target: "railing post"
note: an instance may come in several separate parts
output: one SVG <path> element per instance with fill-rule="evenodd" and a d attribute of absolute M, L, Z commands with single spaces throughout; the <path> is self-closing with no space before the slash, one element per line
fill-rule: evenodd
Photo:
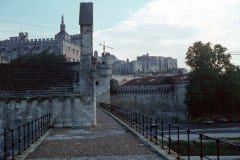
<path fill-rule="evenodd" d="M 155 122 L 156 126 L 155 127 L 155 143 L 157 146 L 158 142 L 158 120 L 156 118 Z"/>
<path fill-rule="evenodd" d="M 136 124 L 137 128 L 137 130 L 140 134 L 140 126 L 139 113 L 136 113 L 136 117 L 137 125 Z"/>
<path fill-rule="evenodd" d="M 188 160 L 190 160 L 190 130 L 187 130 L 187 140 L 188 138 L 187 145 L 187 152 Z"/>
<path fill-rule="evenodd" d="M 169 139 L 168 146 L 168 154 L 171 154 L 171 124 L 168 125 L 169 129 L 169 136 L 168 141 Z"/>
<path fill-rule="evenodd" d="M 162 142 L 161 140 L 162 145 L 162 149 L 164 149 L 164 140 L 163 142 L 164 136 L 164 123 L 165 122 L 161 121 L 161 132 Z"/>
<path fill-rule="evenodd" d="M 135 113 L 136 112 L 132 111 L 132 125 L 133 129 L 137 130 L 136 129 L 136 127 L 135 122 L 136 124 L 135 119 Z"/>
<path fill-rule="evenodd" d="M 134 119 L 134 114 L 132 110 L 131 111 L 131 126 L 133 129 L 133 119 L 134 121 L 133 117 Z"/>
<path fill-rule="evenodd" d="M 40 130 L 41 132 L 40 131 L 41 135 L 40 133 L 41 137 L 43 134 L 43 115 L 40 119 L 40 125 L 41 125 Z"/>
<path fill-rule="evenodd" d="M 129 126 L 130 122 L 130 111 L 128 109 L 127 114 L 127 120 L 128 118 L 127 123 Z"/>
<path fill-rule="evenodd" d="M 35 136 L 35 142 L 37 139 L 37 119 L 35 119 L 34 124 L 35 122 L 35 126 L 34 130 L 35 128 L 35 134 L 34 132 Z"/>
<path fill-rule="evenodd" d="M 30 128 L 30 122 L 28 122 L 27 125 L 27 130 L 28 136 L 27 134 L 28 140 L 28 147 L 30 144 L 30 132 L 29 134 Z"/>
<path fill-rule="evenodd" d="M 50 125 L 50 116 L 51 118 L 50 112 L 47 116 L 47 126 L 49 129 Z"/>
<path fill-rule="evenodd" d="M 142 133 L 142 116 L 139 112 L 139 116 L 138 114 L 139 118 L 139 133 Z"/>
<path fill-rule="evenodd" d="M 7 158 L 7 143 L 8 145 L 7 138 L 7 130 L 8 129 L 4 128 L 4 159 L 6 160 Z"/>
<path fill-rule="evenodd" d="M 127 122 L 127 110 L 124 109 L 125 121 L 126 124 Z"/>
<path fill-rule="evenodd" d="M 46 115 L 44 115 L 43 122 L 43 126 L 44 130 L 43 128 L 43 135 L 46 131 Z"/>
<path fill-rule="evenodd" d="M 21 154 L 21 135 L 19 134 L 21 134 L 20 131 L 20 129 L 22 128 L 18 127 L 18 150 L 19 148 L 18 154 Z"/>
<path fill-rule="evenodd" d="M 203 158 L 203 143 L 202 142 L 203 138 L 203 134 L 202 133 L 198 136 L 200 136 L 200 159 L 202 160 Z"/>
<path fill-rule="evenodd" d="M 129 126 L 131 126 L 131 110 L 129 110 Z"/>
<path fill-rule="evenodd" d="M 216 145 L 217 149 L 217 160 L 221 159 L 220 158 L 220 145 L 219 147 L 220 140 L 218 139 L 216 139 L 216 143 L 217 147 Z"/>
<path fill-rule="evenodd" d="M 40 116 L 38 119 L 38 135 L 37 139 L 40 138 L 40 134 L 41 130 L 40 131 L 41 126 L 40 121 Z"/>
<path fill-rule="evenodd" d="M 178 144 L 177 152 L 178 156 L 177 154 L 177 159 L 180 159 L 180 138 L 178 137 L 180 137 L 179 133 L 180 135 L 179 131 L 180 129 L 181 128 L 177 127 L 177 146 Z"/>
<path fill-rule="evenodd" d="M 45 115 L 43 115 L 42 120 L 42 136 L 45 132 Z"/>
<path fill-rule="evenodd" d="M 142 117 L 142 133 L 144 137 L 145 127 L 145 119 L 143 114 Z"/>
<path fill-rule="evenodd" d="M 23 135 L 24 147 L 24 151 L 26 148 L 26 135 L 25 131 L 26 125 L 24 123 L 23 128 Z"/>
<path fill-rule="evenodd" d="M 15 152 L 15 148 L 14 143 L 15 143 L 14 138 L 14 130 L 13 128 L 11 132 L 12 132 L 11 138 L 12 136 L 12 160 L 16 159 L 15 158 L 14 156 Z"/>
<path fill-rule="evenodd" d="M 146 116 L 146 126 L 145 124 L 146 128 L 145 131 L 146 129 L 145 133 L 146 131 L 145 137 L 148 138 L 148 133 L 149 135 L 148 131 L 149 133 L 148 127 L 149 123 L 148 125 L 148 116 Z"/>
<path fill-rule="evenodd" d="M 34 129 L 33 131 L 34 127 L 34 121 L 31 121 L 32 127 L 32 131 L 31 129 L 32 133 L 32 137 L 31 135 L 32 140 L 32 144 L 34 141 L 34 131 L 33 133 Z"/>
<path fill-rule="evenodd" d="M 150 141 L 153 141 L 153 130 L 152 127 L 153 129 L 152 118 L 150 118 L 150 119 Z"/>

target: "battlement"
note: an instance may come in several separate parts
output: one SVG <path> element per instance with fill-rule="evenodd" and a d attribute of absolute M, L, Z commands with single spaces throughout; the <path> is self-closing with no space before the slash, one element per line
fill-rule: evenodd
<path fill-rule="evenodd" d="M 124 96 L 139 95 L 157 94 L 167 94 L 172 93 L 174 92 L 176 88 L 174 86 L 170 85 L 162 85 L 164 86 L 155 87 L 157 86 L 151 87 L 152 86 L 139 87 L 141 88 L 132 86 L 116 89 L 118 90 L 114 92 L 112 92 L 112 94 Z"/>
<path fill-rule="evenodd" d="M 34 39 L 26 39 L 22 40 L 17 38 L 18 37 L 9 37 L 11 38 L 3 41 L 0 41 L 1 45 L 2 44 L 10 42 L 14 43 L 15 42 L 19 43 L 20 42 L 28 42 L 26 43 L 31 42 L 37 42 L 35 43 L 42 42 L 49 42 L 57 40 L 54 38 L 43 38 L 39 39 L 41 38 L 37 39 L 36 38 Z"/>
<path fill-rule="evenodd" d="M 43 38 L 41 39 L 30 39 L 27 41 L 32 42 L 38 42 L 36 43 L 41 42 L 48 42 L 57 40 L 54 38 Z"/>

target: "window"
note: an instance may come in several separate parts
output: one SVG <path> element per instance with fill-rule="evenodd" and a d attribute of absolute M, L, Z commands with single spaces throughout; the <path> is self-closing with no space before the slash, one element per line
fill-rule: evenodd
<path fill-rule="evenodd" d="M 96 81 L 96 85 L 99 85 L 99 81 Z"/>
<path fill-rule="evenodd" d="M 75 54 L 75 49 L 73 49 L 73 54 Z"/>
<path fill-rule="evenodd" d="M 68 51 L 70 52 L 70 47 L 68 47 Z"/>

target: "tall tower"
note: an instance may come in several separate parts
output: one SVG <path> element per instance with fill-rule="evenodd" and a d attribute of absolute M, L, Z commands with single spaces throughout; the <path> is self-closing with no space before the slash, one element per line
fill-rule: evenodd
<path fill-rule="evenodd" d="M 95 67 L 93 64 L 92 60 L 93 56 L 93 3 L 88 2 L 90 3 L 80 3 L 80 12 L 79 21 L 81 36 L 82 37 L 80 45 L 81 47 L 80 61 L 79 78 L 79 89 L 81 100 L 78 110 L 79 111 L 72 114 L 78 114 L 73 117 L 77 120 L 74 123 L 74 125 L 79 126 L 92 126 L 96 125 L 96 99 L 95 78 L 95 73 L 96 75 Z M 85 119 L 85 121 L 81 120 Z"/>
<path fill-rule="evenodd" d="M 64 16 L 62 14 L 60 27 L 60 32 L 64 32 L 63 33 L 67 30 L 65 29 L 66 27 L 64 23 Z"/>
<path fill-rule="evenodd" d="M 98 78 L 99 78 L 97 87 L 97 103 L 103 102 L 104 103 L 110 104 L 110 81 L 112 78 L 112 65 L 110 53 L 104 53 L 106 54 L 102 54 L 102 64 L 101 64 Z"/>

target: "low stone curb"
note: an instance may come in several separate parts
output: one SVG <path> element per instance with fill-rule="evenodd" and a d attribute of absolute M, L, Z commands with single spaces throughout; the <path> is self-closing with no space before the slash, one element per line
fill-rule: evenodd
<path fill-rule="evenodd" d="M 17 155 L 15 159 L 18 160 L 26 160 L 29 155 L 44 141 L 42 140 L 46 140 L 44 139 L 49 135 L 52 130 L 52 128 L 48 130 L 44 135 L 40 137 L 37 141 L 30 145 L 27 150 L 23 151 L 21 155 Z"/>
<path fill-rule="evenodd" d="M 177 153 L 172 150 L 171 149 L 171 154 L 168 154 L 168 150 L 167 146 L 164 146 L 165 149 L 163 149 L 159 146 L 154 144 L 132 128 L 127 125 L 127 124 L 111 113 L 100 107 L 99 108 L 114 119 L 128 130 L 137 138 L 143 143 L 148 146 L 159 155 L 163 158 L 167 160 L 175 160 L 179 159 L 177 157 Z M 180 160 L 184 160 L 184 158 L 182 157 L 180 157 Z"/>

